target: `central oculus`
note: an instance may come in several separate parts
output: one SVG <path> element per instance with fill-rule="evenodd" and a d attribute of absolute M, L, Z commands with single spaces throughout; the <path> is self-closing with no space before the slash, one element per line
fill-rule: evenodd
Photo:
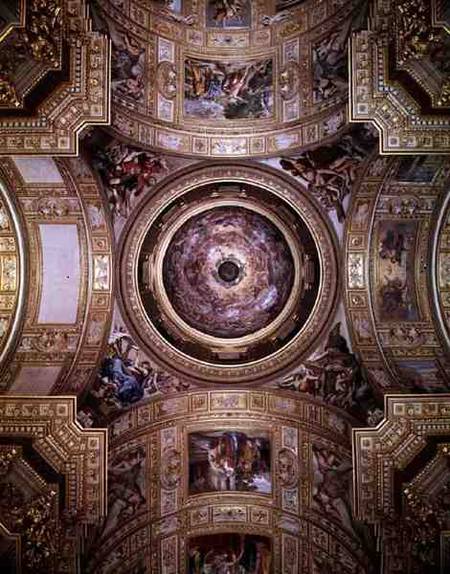
<path fill-rule="evenodd" d="M 172 238 L 165 254 L 163 264 L 163 282 L 169 301 L 180 318 L 193 328 L 206 334 L 221 338 L 236 338 L 246 336 L 266 327 L 277 317 L 285 305 L 293 287 L 295 272 L 293 258 L 288 244 L 283 234 L 273 222 L 258 212 L 239 206 L 219 206 L 193 216 L 181 225 Z"/>
<path fill-rule="evenodd" d="M 240 274 L 240 269 L 238 265 L 233 261 L 227 260 L 219 265 L 218 270 L 218 274 L 220 278 L 224 281 L 229 283 L 233 283 L 239 278 Z"/>

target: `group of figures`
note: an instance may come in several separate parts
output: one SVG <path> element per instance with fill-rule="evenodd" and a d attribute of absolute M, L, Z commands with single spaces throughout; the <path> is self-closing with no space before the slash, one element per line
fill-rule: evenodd
<path fill-rule="evenodd" d="M 341 324 L 337 323 L 330 332 L 324 350 L 303 363 L 294 373 L 278 383 L 279 388 L 292 390 L 307 393 L 324 401 L 329 404 L 342 408 L 356 415 L 364 418 L 373 412 L 378 411 L 371 387 L 357 357 L 350 352 L 347 341 L 340 333 Z"/>
<path fill-rule="evenodd" d="M 256 433 L 236 431 L 193 433 L 189 435 L 189 490 L 191 494 L 215 491 L 245 491 L 270 494 L 272 490 L 270 468 L 270 440 L 266 433 Z"/>
<path fill-rule="evenodd" d="M 229 63 L 188 59 L 185 62 L 185 88 L 184 113 L 187 118 L 199 118 L 221 120 L 250 119 L 258 119 L 271 117 L 273 112 L 273 61 L 269 59 L 248 63 Z"/>
<path fill-rule="evenodd" d="M 216 534 L 205 536 L 199 536 L 188 539 L 188 574 L 270 574 L 272 559 L 271 543 L 269 538 L 262 536 L 246 534 Z"/>
<path fill-rule="evenodd" d="M 104 148 L 99 147 L 95 150 L 94 161 L 94 166 L 98 171 L 103 181 L 111 208 L 114 217 L 127 218 L 138 198 L 155 185 L 158 179 L 169 171 L 165 158 L 144 150 L 113 141 L 111 145 Z"/>
<path fill-rule="evenodd" d="M 414 283 L 414 256 L 417 237 L 417 222 L 413 221 L 399 222 L 382 221 L 379 228 L 379 248 L 378 252 L 379 258 L 378 262 L 380 278 L 378 297 L 379 301 L 380 316 L 382 320 L 418 320 L 418 312 L 416 298 L 414 291 L 411 287 Z"/>
<path fill-rule="evenodd" d="M 209 0 L 207 3 L 207 25 L 211 27 L 225 28 L 230 27 L 248 27 L 251 23 L 251 11 L 250 0 Z"/>
<path fill-rule="evenodd" d="M 284 158 L 280 160 L 280 166 L 294 176 L 299 178 L 306 186 L 309 192 L 316 196 L 320 202 L 327 211 L 335 211 L 339 222 L 343 222 L 345 218 L 344 200 L 350 193 L 357 176 L 359 169 L 374 148 L 376 142 L 376 138 L 372 129 L 365 126 L 357 126 L 341 138 L 337 144 L 323 146 L 307 152 L 296 158 Z"/>
<path fill-rule="evenodd" d="M 112 53 L 112 79 L 111 84 L 113 92 L 122 97 L 125 96 L 136 102 L 142 102 L 144 98 L 144 92 L 145 84 L 144 80 L 145 66 L 145 48 L 135 43 L 133 39 L 126 34 L 119 34 L 115 29 L 111 22 L 108 28 L 113 43 L 114 49 Z"/>
<path fill-rule="evenodd" d="M 129 335 L 121 333 L 115 333 L 111 338 L 108 348 L 108 352 L 101 365 L 98 375 L 80 412 L 79 416 L 86 426 L 91 426 L 95 420 L 97 424 L 118 414 L 124 409 L 153 397 L 172 392 L 180 392 L 190 388 L 190 384 L 182 381 L 162 371 L 155 369 L 147 359 L 142 356 L 141 352 Z"/>
<path fill-rule="evenodd" d="M 313 47 L 313 74 L 314 82 L 313 95 L 315 103 L 319 103 L 346 92 L 348 88 L 347 53 L 347 41 L 350 28 L 349 24 L 341 30 L 332 34 Z"/>

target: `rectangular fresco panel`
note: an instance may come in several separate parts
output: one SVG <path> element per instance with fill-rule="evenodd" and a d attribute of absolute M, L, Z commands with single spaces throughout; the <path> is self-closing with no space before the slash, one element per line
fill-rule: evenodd
<path fill-rule="evenodd" d="M 189 465 L 189 494 L 194 494 L 218 491 L 241 491 L 270 494 L 272 490 L 270 440 L 267 433 L 259 432 L 228 431 L 223 431 L 190 433 L 188 439 Z"/>
<path fill-rule="evenodd" d="M 395 321 L 399 320 L 414 321 L 419 319 L 417 300 L 415 289 L 415 257 L 418 228 L 418 222 L 381 221 L 378 228 L 379 236 L 377 266 L 377 305 L 380 321 Z"/>
<path fill-rule="evenodd" d="M 247 534 L 227 533 L 219 533 L 219 534 L 200 536 L 189 538 L 187 546 L 187 561 L 188 565 L 187 572 L 191 574 L 201 574 L 206 573 L 215 574 L 228 573 L 251 574 L 269 574 L 273 573 L 272 564 L 272 546 L 270 538 L 263 536 Z"/>
<path fill-rule="evenodd" d="M 249 27 L 251 26 L 251 4 L 250 0 L 207 0 L 207 27 L 224 28 Z"/>
<path fill-rule="evenodd" d="M 184 115 L 188 118 L 222 120 L 258 119 L 268 118 L 273 115 L 273 67 L 271 59 L 249 62 L 220 63 L 220 62 L 185 59 L 185 78 Z"/>

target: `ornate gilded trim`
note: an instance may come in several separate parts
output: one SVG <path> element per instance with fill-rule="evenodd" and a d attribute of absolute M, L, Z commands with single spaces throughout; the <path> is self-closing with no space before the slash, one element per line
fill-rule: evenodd
<path fill-rule="evenodd" d="M 53 397 L 13 396 L 0 396 L 0 436 L 12 442 L 25 438 L 31 440 L 33 448 L 59 473 L 66 477 L 66 511 L 75 513 L 81 523 L 94 524 L 106 514 L 106 472 L 107 450 L 107 429 L 83 429 L 76 421 L 76 397 Z"/>

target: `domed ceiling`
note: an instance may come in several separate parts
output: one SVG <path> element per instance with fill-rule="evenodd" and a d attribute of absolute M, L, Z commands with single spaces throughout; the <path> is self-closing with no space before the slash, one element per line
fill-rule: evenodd
<path fill-rule="evenodd" d="M 231 205 L 227 207 L 214 207 L 191 218 L 176 231 L 170 241 L 162 264 L 163 286 L 170 304 L 181 319 L 194 329 L 218 338 L 237 338 L 252 334 L 268 326 L 283 310 L 292 289 L 294 278 L 294 265 L 289 246 L 280 232 L 267 218 L 242 206 Z M 190 300 L 190 306 L 186 307 L 185 300 Z"/>
<path fill-rule="evenodd" d="M 450 177 L 448 113 L 448 11 L 440 0 L 359 0 L 69 0 L 9 0 L 0 6 L 0 562 L 9 572 L 91 574 L 441 574 L 450 570 L 449 446 L 450 442 Z"/>
<path fill-rule="evenodd" d="M 128 222 L 123 234 L 122 263 L 118 280 L 124 317 L 150 353 L 166 363 L 169 369 L 176 367 L 188 377 L 214 382 L 216 376 L 228 382 L 267 378 L 274 369 L 279 371 L 298 359 L 313 343 L 327 323 L 336 300 L 337 266 L 334 233 L 305 193 L 272 169 L 233 163 L 233 167 L 207 166 L 193 168 L 155 190 L 151 198 Z"/>

